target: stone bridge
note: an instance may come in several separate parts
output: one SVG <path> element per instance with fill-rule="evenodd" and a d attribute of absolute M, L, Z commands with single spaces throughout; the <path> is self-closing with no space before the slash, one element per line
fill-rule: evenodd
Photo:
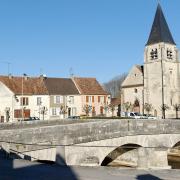
<path fill-rule="evenodd" d="M 78 120 L 80 121 L 67 120 L 27 122 L 12 124 L 1 124 L 0 129 L 0 137 L 1 147 L 7 152 L 12 154 L 12 153 L 22 158 L 33 160 L 44 160 L 55 161 L 60 164 L 94 166 L 106 165 L 119 163 L 122 165 L 140 168 L 171 168 L 168 165 L 168 154 L 173 154 L 177 155 L 179 153 L 180 141 L 180 120 L 136 120 L 132 119 L 130 120 L 123 119 L 119 120 Z"/>

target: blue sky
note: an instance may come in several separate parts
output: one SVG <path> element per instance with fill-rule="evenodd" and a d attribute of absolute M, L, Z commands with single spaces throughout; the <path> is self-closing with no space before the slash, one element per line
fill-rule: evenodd
<path fill-rule="evenodd" d="M 127 72 L 135 64 L 142 64 L 144 47 L 148 38 L 155 13 L 158 0 L 0 0 L 0 74 L 8 74 L 7 62 L 11 62 L 10 71 L 13 75 L 20 75 L 25 73 L 31 76 L 36 76 L 43 72 L 46 76 L 61 77 L 69 77 L 70 69 L 73 68 L 73 73 L 77 76 L 95 77 L 102 83 L 107 81 L 117 75 Z M 180 15 L 179 11 L 180 7 L 180 0 L 161 0 L 161 5 L 175 41 L 180 48 Z"/>

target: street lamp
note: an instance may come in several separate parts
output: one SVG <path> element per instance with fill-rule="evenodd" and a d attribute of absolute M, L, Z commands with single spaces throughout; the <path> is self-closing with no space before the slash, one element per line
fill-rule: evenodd
<path fill-rule="evenodd" d="M 22 103 L 24 103 L 23 99 L 24 91 L 24 77 L 28 76 L 26 75 L 28 74 L 23 73 L 22 78 L 22 90 L 21 88 L 22 92 L 21 104 L 22 102 L 21 106 L 22 104 L 22 120 L 24 120 L 24 104 Z"/>

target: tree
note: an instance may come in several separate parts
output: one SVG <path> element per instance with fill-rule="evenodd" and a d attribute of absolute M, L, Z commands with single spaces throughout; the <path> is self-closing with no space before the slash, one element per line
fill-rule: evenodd
<path fill-rule="evenodd" d="M 67 106 L 63 104 L 61 104 L 60 107 L 60 115 L 63 115 L 63 119 L 67 113 L 68 106 Z"/>
<path fill-rule="evenodd" d="M 112 97 L 119 97 L 120 95 L 121 89 L 121 85 L 125 79 L 127 75 L 126 73 L 123 74 L 115 77 L 109 81 L 103 84 L 104 89 L 109 93 L 110 93 Z"/>
<path fill-rule="evenodd" d="M 164 103 L 161 107 L 162 115 L 162 119 L 165 119 L 166 117 L 166 112 L 169 108 L 169 106 L 165 104 Z"/>
<path fill-rule="evenodd" d="M 152 110 L 153 108 L 152 104 L 146 103 L 145 102 L 144 107 L 145 110 L 148 114 L 149 116 L 149 114 Z"/>
<path fill-rule="evenodd" d="M 115 106 L 114 104 L 109 104 L 108 108 L 112 113 L 112 118 L 114 116 Z"/>
<path fill-rule="evenodd" d="M 85 112 L 86 116 L 89 116 L 89 113 L 93 112 L 92 111 L 92 106 L 91 105 L 87 105 L 87 104 L 83 106 L 83 112 Z"/>
<path fill-rule="evenodd" d="M 127 115 L 127 113 L 132 107 L 132 104 L 129 102 L 125 102 L 123 105 L 124 108 Z"/>
<path fill-rule="evenodd" d="M 47 111 L 48 111 L 47 107 L 43 106 L 40 112 L 42 114 L 43 118 L 44 121 L 44 117 Z"/>
<path fill-rule="evenodd" d="M 105 114 L 107 117 L 107 113 L 109 109 L 109 108 L 108 104 L 104 103 L 103 106 L 104 112 L 105 110 Z"/>
<path fill-rule="evenodd" d="M 173 107 L 176 112 L 176 119 L 178 119 L 178 111 L 180 111 L 180 104 L 174 104 Z"/>

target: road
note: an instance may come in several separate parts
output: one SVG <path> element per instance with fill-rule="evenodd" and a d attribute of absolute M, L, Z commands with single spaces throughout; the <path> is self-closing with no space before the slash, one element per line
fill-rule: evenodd
<path fill-rule="evenodd" d="M 59 166 L 54 164 L 50 165 L 51 164 L 45 164 L 37 162 L 33 162 L 22 160 L 17 160 L 19 159 L 14 160 L 2 158 L 0 158 L 0 179 L 3 180 L 37 180 L 46 180 L 44 179 L 59 180 L 157 180 L 161 179 L 166 180 L 176 180 L 180 179 L 180 170 L 160 170 L 156 171 L 148 170 L 124 169 L 108 167 L 75 167 Z"/>

